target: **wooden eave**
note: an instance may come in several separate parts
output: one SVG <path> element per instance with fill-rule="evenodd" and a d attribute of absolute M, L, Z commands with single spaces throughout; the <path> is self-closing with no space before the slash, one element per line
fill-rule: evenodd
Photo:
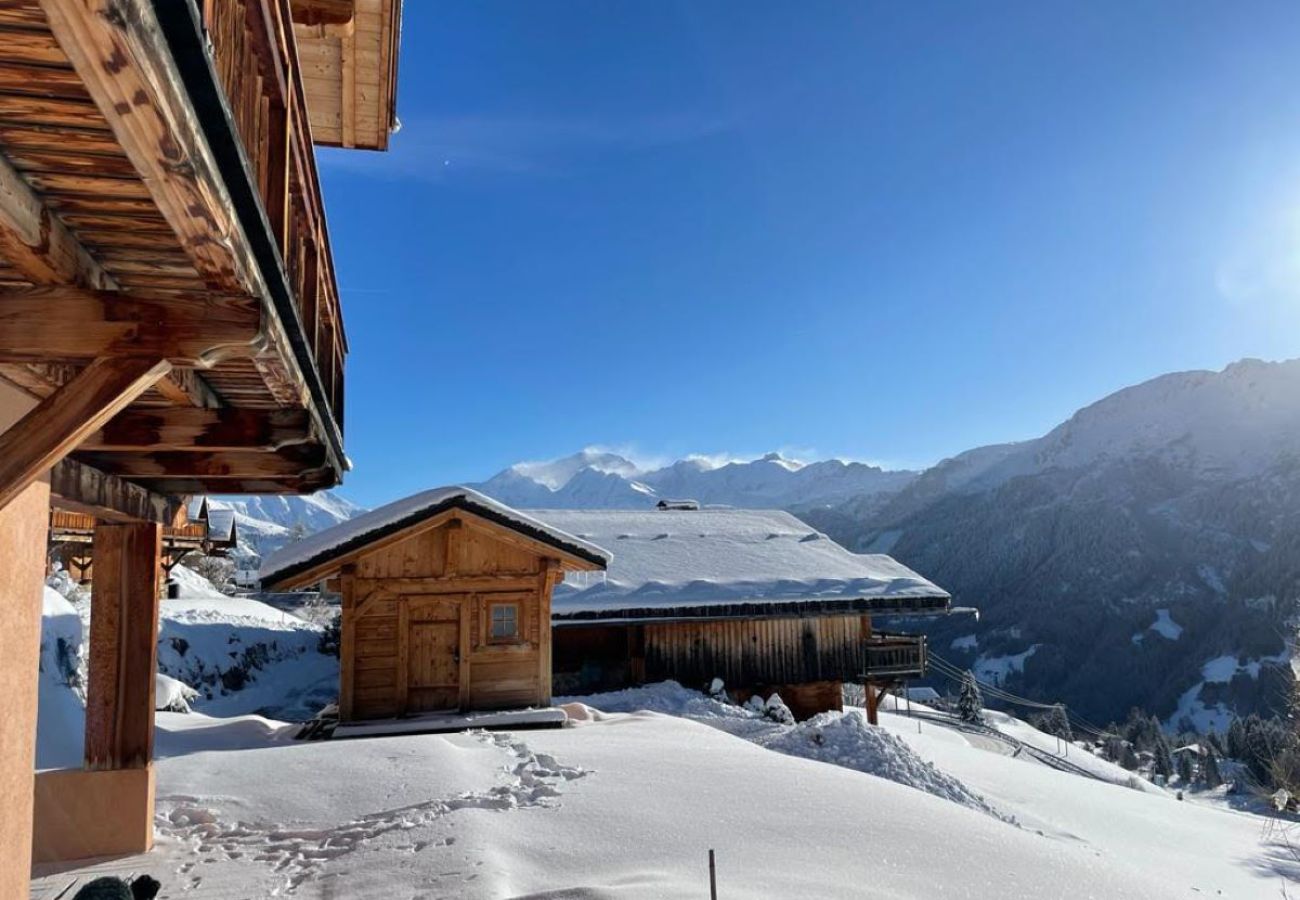
<path fill-rule="evenodd" d="M 301 493 L 336 485 L 346 467 L 341 436 L 244 148 L 189 0 L 10 0 L 0 4 L 0 376 L 46 405 L 94 361 L 150 357 L 164 364 L 133 381 L 130 403 L 83 434 L 82 468 L 159 496 L 194 491 Z M 69 448 L 52 443 L 48 451 L 61 459 Z"/>
<path fill-rule="evenodd" d="M 560 568 L 567 571 L 599 571 L 605 568 L 604 562 L 583 553 L 580 548 L 567 545 L 542 532 L 519 528 L 513 523 L 493 514 L 490 510 L 465 502 L 460 497 L 384 527 L 355 537 L 325 551 L 301 564 L 279 571 L 264 582 L 264 587 L 277 590 L 289 590 L 317 583 L 338 575 L 345 566 L 354 564 L 360 557 L 457 520 L 464 526 L 484 531 L 496 539 L 543 558 L 556 560 Z"/>
<path fill-rule="evenodd" d="M 397 65 L 400 39 L 401 0 L 292 0 L 296 34 L 314 140 L 318 145 L 386 151 L 390 136 L 398 124 L 396 114 Z"/>

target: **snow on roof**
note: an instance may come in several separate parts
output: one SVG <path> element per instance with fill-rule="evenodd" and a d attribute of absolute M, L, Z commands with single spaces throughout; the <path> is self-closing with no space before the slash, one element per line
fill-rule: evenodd
<path fill-rule="evenodd" d="M 235 530 L 236 518 L 234 510 L 226 509 L 210 509 L 208 517 L 208 535 L 211 540 L 230 541 Z"/>
<path fill-rule="evenodd" d="M 885 554 L 856 555 L 788 513 L 775 510 L 703 509 L 693 510 L 533 510 L 528 515 L 610 549 L 613 555 L 605 577 L 577 575 L 555 589 L 552 612 L 558 621 L 598 613 L 600 618 L 666 615 L 671 610 L 706 606 L 792 603 L 805 606 L 822 602 L 827 611 L 848 601 L 873 601 L 881 607 L 890 605 L 879 601 L 932 600 L 925 608 L 946 608 L 950 594 Z"/>
<path fill-rule="evenodd" d="M 609 554 L 594 544 L 575 537 L 463 486 L 448 486 L 429 490 L 383 506 L 281 548 L 264 561 L 260 571 L 262 582 L 273 582 L 294 575 L 451 508 L 463 509 L 602 567 L 608 562 Z"/>

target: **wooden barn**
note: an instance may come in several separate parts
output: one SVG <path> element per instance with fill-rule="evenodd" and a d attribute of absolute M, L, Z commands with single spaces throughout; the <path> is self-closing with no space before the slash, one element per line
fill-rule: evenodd
<path fill-rule="evenodd" d="M 339 709 L 341 722 L 349 722 L 453 711 L 492 710 L 549 705 L 551 697 L 551 595 L 566 573 L 603 571 L 608 556 L 597 547 L 552 528 L 464 487 L 431 490 L 376 510 L 290 545 L 267 559 L 262 567 L 262 587 L 281 591 L 325 582 L 342 596 Z"/>
<path fill-rule="evenodd" d="M 798 718 L 841 707 L 843 682 L 864 683 L 872 720 L 879 692 L 926 673 L 925 636 L 884 633 L 872 627 L 874 616 L 931 616 L 950 612 L 950 594 L 888 556 L 854 554 L 784 511 L 712 509 L 677 502 L 653 510 L 540 510 L 528 514 L 609 550 L 613 556 L 605 574 L 570 577 L 556 592 L 553 605 L 555 687 L 558 693 L 588 692 L 668 679 L 699 688 L 720 677 L 735 700 L 778 692 Z"/>
<path fill-rule="evenodd" d="M 343 449 L 345 334 L 314 143 L 382 149 L 396 125 L 393 103 L 401 0 L 5 0 L 0 3 L 0 562 L 0 606 L 0 690 L 6 715 L 0 742 L 0 897 L 26 897 L 30 862 L 148 850 L 153 832 L 153 698 L 164 529 L 184 529 L 185 495 L 203 493 L 304 493 L 336 485 L 348 466 Z M 94 563 L 84 767 L 34 773 L 39 633 L 51 507 L 93 519 Z"/>

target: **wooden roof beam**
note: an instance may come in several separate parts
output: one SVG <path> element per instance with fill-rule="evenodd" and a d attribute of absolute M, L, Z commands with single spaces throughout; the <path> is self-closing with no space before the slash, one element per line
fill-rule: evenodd
<path fill-rule="evenodd" d="M 0 434 L 0 510 L 75 448 L 86 435 L 97 429 L 150 388 L 171 370 L 171 364 L 159 357 L 96 359 L 73 379 L 38 404 L 8 430 Z"/>
<path fill-rule="evenodd" d="M 78 458 L 100 469 L 128 479 L 166 479 L 170 478 L 231 479 L 287 478 L 309 476 L 326 465 L 326 450 L 319 444 L 289 445 L 276 452 L 254 451 L 167 451 L 144 454 L 130 452 L 114 453 L 102 451 L 78 454 Z M 237 485 L 227 491 L 240 492 Z"/>
<path fill-rule="evenodd" d="M 350 23 L 355 15 L 355 0 L 292 0 L 292 16 L 295 23 L 312 26 L 327 25 L 344 25 Z"/>
<path fill-rule="evenodd" d="M 332 469 L 291 477 L 267 477 L 236 480 L 227 478 L 191 477 L 140 478 L 134 480 L 152 491 L 163 494 L 187 495 L 198 494 L 288 494 L 303 495 L 335 487 L 339 482 Z"/>
<path fill-rule="evenodd" d="M 148 2 L 141 0 L 39 0 L 51 30 L 144 183 L 159 211 L 166 219 L 198 272 L 216 289 L 257 294 L 257 269 L 224 185 Z"/>
<path fill-rule="evenodd" d="M 22 176 L 4 157 L 0 155 L 0 253 L 25 277 L 38 284 L 63 284 L 108 290 L 117 286 L 112 279 L 90 255 L 57 215 L 51 212 Z"/>
<path fill-rule="evenodd" d="M 138 452 L 253 450 L 275 450 L 312 439 L 312 426 L 309 412 L 300 409 L 266 410 L 226 408 L 217 409 L 176 408 L 172 409 L 127 410 L 111 420 L 100 430 L 88 436 L 78 449 L 85 451 Z"/>
<path fill-rule="evenodd" d="M 114 521 L 151 521 L 171 528 L 183 523 L 185 510 L 185 498 L 158 493 L 71 459 L 64 459 L 53 466 L 50 473 L 52 506 L 86 514 L 99 519 Z"/>
<path fill-rule="evenodd" d="M 0 290 L 0 361 L 87 360 L 108 357 L 120 358 L 148 356 L 169 361 L 173 365 L 189 368 L 207 368 L 226 357 L 255 354 L 264 347 L 262 306 L 256 299 L 198 294 L 159 294 L 94 291 L 63 287 Z"/>
<path fill-rule="evenodd" d="M 57 214 L 50 210 L 19 172 L 0 154 L 0 253 L 26 278 L 37 285 L 58 285 L 114 290 L 120 287 L 85 248 Z M 207 407 L 218 405 L 221 400 L 202 377 L 193 372 L 177 373 L 156 383 L 155 388 L 173 402 Z"/>

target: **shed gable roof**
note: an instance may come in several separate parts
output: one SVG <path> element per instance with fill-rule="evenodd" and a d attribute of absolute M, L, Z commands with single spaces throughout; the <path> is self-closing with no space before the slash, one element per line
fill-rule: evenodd
<path fill-rule="evenodd" d="M 285 585 L 306 574 L 362 552 L 371 545 L 412 528 L 447 511 L 459 510 L 500 526 L 538 545 L 539 554 L 550 550 L 592 569 L 605 569 L 611 555 L 594 544 L 550 526 L 464 486 L 449 486 L 429 490 L 378 508 L 280 549 L 267 558 L 261 567 L 260 576 L 264 584 Z"/>

